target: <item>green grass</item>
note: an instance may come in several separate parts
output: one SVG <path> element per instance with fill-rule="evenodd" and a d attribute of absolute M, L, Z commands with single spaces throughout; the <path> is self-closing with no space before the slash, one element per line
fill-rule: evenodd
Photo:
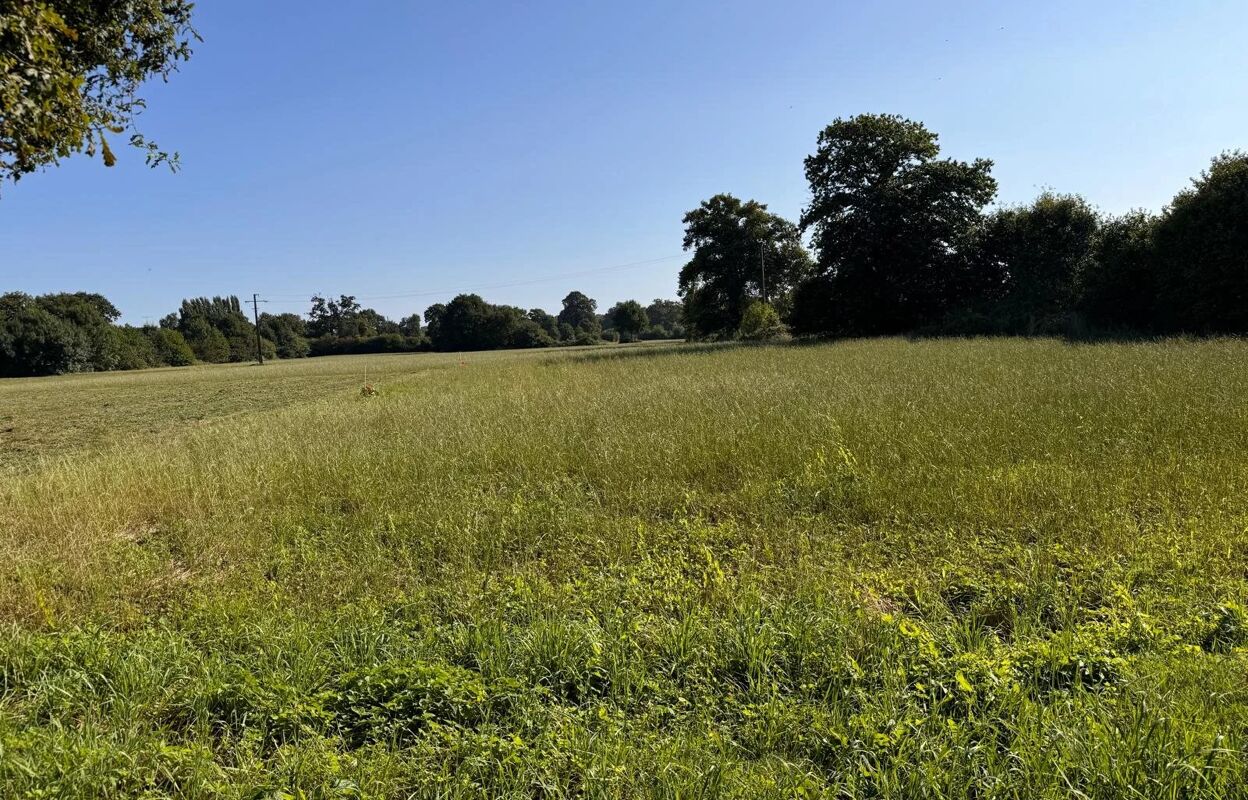
<path fill-rule="evenodd" d="M 0 797 L 121 797 L 1243 797 L 1248 783 L 1248 401 L 1248 343 L 1226 341 L 1077 346 L 1047 341 L 913 342 L 886 340 L 799 347 L 613 349 L 558 353 L 379 357 L 0 384 L 3 414 L 46 458 L 10 457 L 0 503 Z M 383 375 L 380 397 L 360 398 L 361 366 Z M 92 423 L 103 401 L 117 410 Z"/>

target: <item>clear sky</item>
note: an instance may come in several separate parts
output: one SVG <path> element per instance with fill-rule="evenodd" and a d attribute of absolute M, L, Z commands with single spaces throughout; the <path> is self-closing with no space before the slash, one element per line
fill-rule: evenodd
<path fill-rule="evenodd" d="M 801 169 L 820 129 L 835 118 L 865 112 L 900 113 L 938 131 L 947 156 L 993 158 L 1003 204 L 1027 201 L 1043 188 L 1080 193 L 1106 211 L 1161 207 L 1220 151 L 1248 147 L 1248 3 L 1243 0 L 1050 0 L 1039 2 L 636 0 L 629 2 L 402 2 L 398 0 L 201 0 L 196 13 L 203 44 L 170 84 L 151 86 L 143 131 L 183 156 L 183 172 L 148 171 L 137 152 L 117 150 L 122 162 L 111 171 L 83 157 L 0 188 L 0 291 L 91 290 L 108 295 L 134 324 L 166 314 L 185 296 L 261 292 L 272 311 L 306 311 L 311 293 L 353 294 L 390 316 L 401 316 L 467 289 L 491 301 L 556 310 L 564 293 L 577 288 L 598 299 L 601 309 L 622 298 L 675 297 L 684 212 L 718 191 L 756 199 L 795 219 L 808 195 Z"/>

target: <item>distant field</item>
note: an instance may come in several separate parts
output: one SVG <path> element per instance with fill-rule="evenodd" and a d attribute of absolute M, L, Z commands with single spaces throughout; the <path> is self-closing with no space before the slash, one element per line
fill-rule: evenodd
<path fill-rule="evenodd" d="M 231 364 L 9 380 L 0 380 L 0 475 L 7 469 L 29 468 L 36 462 L 86 450 L 99 450 L 111 444 L 134 445 L 136 436 L 163 435 L 206 424 L 234 414 L 260 412 L 331 397 L 342 398 L 360 390 L 366 382 L 384 384 L 397 379 L 410 379 L 426 371 L 532 355 L 573 354 L 585 351 L 585 347 L 527 353 L 417 354 L 347 356 L 266 363 L 262 368 L 252 364 Z M 662 347 L 662 343 L 646 343 L 632 347 Z"/>
<path fill-rule="evenodd" d="M 376 357 L 0 382 L 0 740 L 0 797 L 383 798 L 420 797 L 1244 797 L 1248 779 L 1248 342 L 1221 341 L 1088 345 L 1016 340 L 928 341 L 876 340 L 809 346 L 618 349 Z M 360 397 L 365 368 L 381 395 Z"/>

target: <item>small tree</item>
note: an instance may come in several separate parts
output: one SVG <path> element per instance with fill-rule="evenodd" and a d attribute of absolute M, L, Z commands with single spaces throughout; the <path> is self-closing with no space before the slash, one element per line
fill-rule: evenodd
<path fill-rule="evenodd" d="M 201 337 L 197 338 L 192 345 L 197 359 L 210 363 L 224 363 L 229 361 L 231 357 L 230 341 L 216 328 L 208 327 Z"/>
<path fill-rule="evenodd" d="M 157 358 L 160 363 L 170 366 L 187 366 L 193 364 L 195 359 L 194 353 L 182 334 L 175 329 L 160 327 L 144 328 L 152 342 Z"/>
<path fill-rule="evenodd" d="M 650 327 L 649 335 L 655 338 L 684 338 L 686 334 L 683 322 L 683 303 L 674 300 L 656 299 L 645 309 Z"/>
<path fill-rule="evenodd" d="M 742 321 L 738 334 L 741 339 L 755 341 L 786 338 L 788 334 L 788 330 L 783 324 L 777 311 L 770 304 L 759 301 L 750 305 L 742 317 Z"/>

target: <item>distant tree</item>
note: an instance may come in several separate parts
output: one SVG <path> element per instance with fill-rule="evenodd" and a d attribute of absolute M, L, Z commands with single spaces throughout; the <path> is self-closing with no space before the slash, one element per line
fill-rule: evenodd
<path fill-rule="evenodd" d="M 77 292 L 50 294 L 37 297 L 34 302 L 46 311 L 69 324 L 81 355 L 81 363 L 66 371 L 103 371 L 117 368 L 120 359 L 122 342 L 113 325 L 121 314 L 110 301 L 98 294 Z"/>
<path fill-rule="evenodd" d="M 398 332 L 405 337 L 418 339 L 423 338 L 421 319 L 420 314 L 416 313 L 411 315 L 401 318 L 398 324 Z"/>
<path fill-rule="evenodd" d="M 272 342 L 277 357 L 285 359 L 307 357 L 310 351 L 310 344 L 306 335 L 307 325 L 303 318 L 294 313 L 270 314 L 265 313 L 260 315 L 260 331 L 263 338 Z"/>
<path fill-rule="evenodd" d="M 120 313 L 107 299 L 97 294 L 79 292 L 51 294 L 34 297 L 19 292 L 0 296 L 0 375 L 38 375 L 109 370 L 127 366 L 143 358 L 142 345 L 135 352 L 135 343 L 128 333 L 113 325 Z"/>
<path fill-rule="evenodd" d="M 150 165 L 165 163 L 176 165 L 176 154 L 169 156 L 135 130 L 132 125 L 146 103 L 137 90 L 150 77 L 166 78 L 191 55 L 190 42 L 197 37 L 190 25 L 193 4 L 187 0 L 136 0 L 129 2 L 105 2 L 86 0 L 15 0 L 0 4 L 0 150 L 0 179 L 17 179 L 77 152 L 100 153 L 106 167 L 116 162 L 106 134 L 129 134 L 129 144 L 143 150 Z"/>
<path fill-rule="evenodd" d="M 32 297 L 23 293 L 10 293 L 0 296 L 0 375 L 8 377 L 58 374 L 66 372 L 81 371 L 88 362 L 88 354 L 83 347 L 84 343 L 69 323 L 60 319 L 39 306 Z"/>
<path fill-rule="evenodd" d="M 255 356 L 255 331 L 252 323 L 243 312 L 237 296 L 211 297 L 202 297 L 183 300 L 174 327 L 182 334 L 199 359 L 211 363 L 249 360 Z M 170 320 L 167 316 L 162 322 L 162 326 L 169 327 Z"/>
<path fill-rule="evenodd" d="M 767 206 L 752 200 L 744 202 L 729 194 L 719 194 L 705 201 L 684 216 L 684 249 L 694 251 L 693 257 L 682 269 L 679 278 L 679 291 L 683 301 L 684 320 L 696 336 L 732 336 L 739 327 L 746 308 L 754 301 L 762 299 L 764 274 L 768 297 L 781 298 L 810 273 L 812 261 L 802 246 L 797 226 L 767 211 Z"/>
<path fill-rule="evenodd" d="M 548 335 L 538 324 L 527 317 L 527 312 L 520 308 L 491 304 L 474 294 L 461 294 L 441 309 L 434 309 L 434 318 L 430 326 L 431 336 L 435 349 L 445 351 L 467 351 L 522 347 L 542 347 L 552 343 Z"/>
<path fill-rule="evenodd" d="M 560 339 L 559 324 L 557 318 L 544 310 L 539 308 L 532 308 L 527 313 L 527 318 L 537 324 L 547 335 L 552 341 Z"/>
<path fill-rule="evenodd" d="M 441 335 L 441 321 L 446 312 L 447 304 L 437 303 L 428 307 L 424 312 L 424 319 L 426 327 L 426 335 L 436 348 Z"/>
<path fill-rule="evenodd" d="M 801 228 L 811 233 L 818 260 L 818 272 L 795 300 L 793 324 L 802 333 L 836 332 L 858 334 L 896 333 L 939 321 L 964 298 L 976 279 L 965 256 L 968 241 L 976 228 L 982 208 L 994 198 L 997 184 L 990 174 L 992 163 L 982 158 L 970 163 L 938 158 L 937 136 L 919 123 L 893 115 L 864 115 L 835 121 L 819 134 L 817 151 L 805 160 L 805 170 L 813 198 L 801 217 Z"/>
<path fill-rule="evenodd" d="M 617 303 L 608 310 L 604 327 L 619 332 L 622 341 L 635 341 L 649 325 L 649 320 L 643 307 L 636 300 L 628 300 Z"/>
<path fill-rule="evenodd" d="M 365 337 L 389 334 L 401 334 L 400 325 L 371 308 L 363 308 L 357 314 L 355 320 L 355 336 Z"/>
<path fill-rule="evenodd" d="M 1081 283 L 1079 309 L 1095 327 L 1140 332 L 1155 330 L 1158 326 L 1157 263 L 1154 240 L 1158 218 L 1145 211 L 1134 211 L 1121 217 L 1107 219 L 1102 222 L 1094 247 L 1093 256 L 1087 264 Z"/>
<path fill-rule="evenodd" d="M 555 343 L 555 339 L 541 325 L 524 314 L 515 314 L 506 346 L 513 348 L 536 348 L 549 347 Z"/>
<path fill-rule="evenodd" d="M 1203 333 L 1248 333 L 1248 153 L 1233 152 L 1217 156 L 1191 187 L 1179 193 L 1163 214 L 1156 228 L 1160 317 L 1167 329 Z"/>
<path fill-rule="evenodd" d="M 1076 305 L 1080 283 L 1093 258 L 1100 222 L 1098 213 L 1082 197 L 1045 192 L 1028 206 L 999 210 L 986 220 L 980 246 L 983 252 L 978 274 L 988 276 L 988 285 L 1000 285 L 995 315 L 1005 331 L 1031 334 L 1062 327 Z"/>
<path fill-rule="evenodd" d="M 162 366 L 153 341 L 144 329 L 126 325 L 113 328 L 116 343 L 115 348 L 116 356 L 113 368 L 121 370 L 136 370 Z"/>
<path fill-rule="evenodd" d="M 557 320 L 560 325 L 567 324 L 576 332 L 583 332 L 598 336 L 601 332 L 601 326 L 596 311 L 597 305 L 596 301 L 578 291 L 572 291 L 562 300 L 562 309 L 558 315 Z"/>
<path fill-rule="evenodd" d="M 685 338 L 685 331 L 683 320 L 683 303 L 674 300 L 656 299 L 645 309 L 650 325 L 649 334 L 656 338 Z"/>
<path fill-rule="evenodd" d="M 363 309 L 354 296 L 341 295 L 338 300 L 328 299 L 318 296 L 312 296 L 312 304 L 307 324 L 307 335 L 312 338 L 328 337 L 341 338 L 376 335 L 376 329 L 368 329 L 366 321 L 362 322 L 359 317 Z"/>
<path fill-rule="evenodd" d="M 224 363 L 231 360 L 231 344 L 229 339 L 216 328 L 208 327 L 203 335 L 194 339 L 191 345 L 194 352 L 198 359 L 210 363 Z"/>

